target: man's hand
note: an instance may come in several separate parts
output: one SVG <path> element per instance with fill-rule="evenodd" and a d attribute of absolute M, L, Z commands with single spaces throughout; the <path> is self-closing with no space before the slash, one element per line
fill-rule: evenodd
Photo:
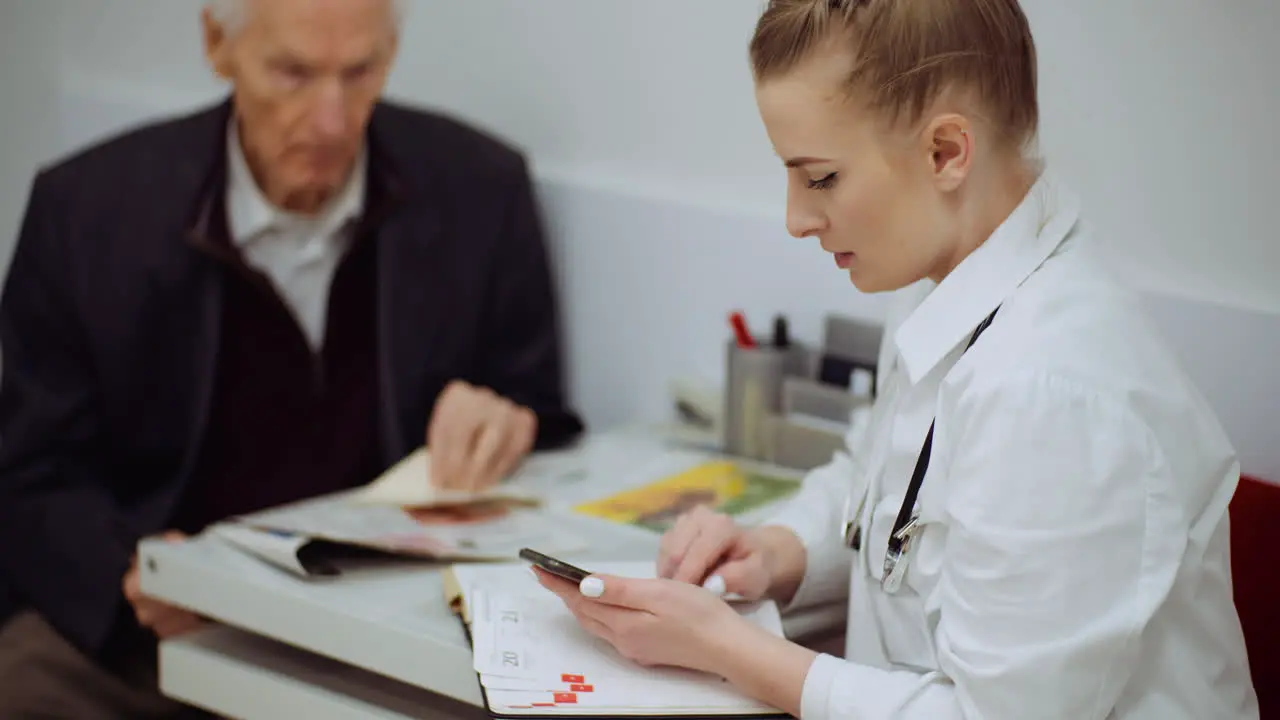
<path fill-rule="evenodd" d="M 447 489 L 477 491 L 494 485 L 507 475 L 531 450 L 535 439 L 537 423 L 536 415 L 530 409 L 517 405 L 486 388 L 477 387 L 456 380 L 444 389 L 436 403 L 427 431 L 427 440 L 431 461 L 431 476 L 434 486 Z"/>
<path fill-rule="evenodd" d="M 198 616 L 183 609 L 166 604 L 143 595 L 140 589 L 140 576 L 135 557 L 123 581 L 123 593 L 134 609 L 134 613 L 141 626 L 151 629 L 161 640 L 187 633 L 204 625 L 204 620 Z M 170 542 L 183 542 L 187 537 L 178 531 L 170 531 L 164 535 L 164 539 Z"/>

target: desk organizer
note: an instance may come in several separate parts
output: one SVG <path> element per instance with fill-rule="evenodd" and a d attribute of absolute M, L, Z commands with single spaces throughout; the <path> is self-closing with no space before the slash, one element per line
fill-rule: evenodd
<path fill-rule="evenodd" d="M 878 325 L 830 314 L 826 319 L 823 343 L 819 349 L 792 341 L 783 348 L 765 344 L 744 348 L 733 338 L 726 343 L 726 370 L 721 425 L 723 450 L 732 455 L 805 470 L 827 463 L 835 451 L 842 449 L 853 409 L 873 400 L 879 348 L 882 332 Z"/>

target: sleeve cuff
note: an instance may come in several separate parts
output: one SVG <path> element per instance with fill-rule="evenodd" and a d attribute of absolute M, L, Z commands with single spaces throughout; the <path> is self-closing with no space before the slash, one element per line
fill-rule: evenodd
<path fill-rule="evenodd" d="M 843 661 L 826 653 L 818 656 L 810 666 L 803 683 L 800 720 L 819 720 L 830 717 L 830 700 L 837 677 L 847 663 Z"/>
<path fill-rule="evenodd" d="M 804 576 L 796 592 L 782 611 L 788 612 L 827 604 L 847 599 L 849 594 L 853 557 L 850 551 L 835 540 L 829 539 L 810 545 L 806 545 L 806 567 Z"/>
<path fill-rule="evenodd" d="M 844 546 L 828 523 L 815 522 L 811 512 L 803 512 L 797 503 L 766 524 L 784 527 L 796 534 L 805 549 L 805 570 L 801 583 L 792 599 L 781 609 L 784 613 L 825 604 L 847 598 L 853 562 L 853 553 Z"/>
<path fill-rule="evenodd" d="M 562 408 L 533 408 L 537 419 L 537 428 L 535 436 L 534 449 L 538 451 L 560 449 L 579 439 L 585 429 L 585 424 L 575 411 Z"/>
<path fill-rule="evenodd" d="M 949 692 L 942 696 L 928 693 L 928 687 L 936 681 L 937 675 L 923 675 L 907 672 L 891 672 L 847 661 L 826 654 L 818 656 L 810 666 L 803 685 L 801 699 L 801 720 L 826 720 L 838 718 L 930 718 L 952 717 L 954 705 Z"/>

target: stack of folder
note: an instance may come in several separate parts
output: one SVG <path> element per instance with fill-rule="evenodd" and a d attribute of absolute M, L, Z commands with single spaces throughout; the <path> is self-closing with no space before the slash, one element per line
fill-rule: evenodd
<path fill-rule="evenodd" d="M 643 667 L 625 658 L 606 643 L 583 630 L 557 597 L 539 585 L 526 564 L 503 563 L 494 565 L 456 564 L 445 575 L 446 598 L 464 625 L 473 648 L 474 665 L 489 714 L 496 718 L 539 718 L 562 717 L 589 718 L 744 718 L 787 717 L 784 713 L 749 698 L 721 678 L 684 669 Z M 734 604 L 743 617 L 777 635 L 782 636 L 781 617 L 775 603 Z M 654 577 L 653 563 L 598 563 L 593 572 L 628 577 Z"/>

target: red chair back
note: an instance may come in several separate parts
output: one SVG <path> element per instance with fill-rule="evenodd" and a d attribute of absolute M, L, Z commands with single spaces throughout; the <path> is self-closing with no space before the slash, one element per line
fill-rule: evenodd
<path fill-rule="evenodd" d="M 1244 631 L 1253 681 L 1257 692 L 1261 719 L 1280 718 L 1280 561 L 1280 485 L 1247 478 L 1242 479 L 1230 506 L 1233 580 L 1235 602 Z"/>

